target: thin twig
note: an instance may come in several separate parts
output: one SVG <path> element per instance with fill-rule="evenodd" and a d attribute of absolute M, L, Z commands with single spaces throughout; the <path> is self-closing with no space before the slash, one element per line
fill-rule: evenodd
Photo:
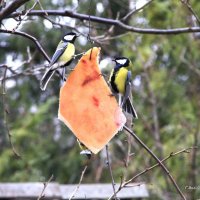
<path fill-rule="evenodd" d="M 1 81 L 2 89 L 2 102 L 3 106 L 4 118 L 4 124 L 8 137 L 10 145 L 12 148 L 12 150 L 15 156 L 17 156 L 19 158 L 21 157 L 19 153 L 16 150 L 12 141 L 12 136 L 9 129 L 8 125 L 8 121 L 7 116 L 9 112 L 6 106 L 6 90 L 5 85 L 7 70 L 8 69 L 7 65 L 4 65 L 5 70 L 4 71 L 3 77 Z"/>
<path fill-rule="evenodd" d="M 15 11 L 20 7 L 26 3 L 27 2 L 31 0 L 15 0 L 13 1 L 0 12 L 0 21 L 8 16 Z"/>
<path fill-rule="evenodd" d="M 198 158 L 197 155 L 197 148 L 193 150 L 191 157 L 191 164 L 190 168 L 189 177 L 190 184 L 194 186 L 197 185 L 197 172 L 198 174 L 197 170 L 198 166 L 197 159 Z M 199 139 L 198 135 L 200 134 L 200 127 L 199 120 L 196 128 L 196 129 L 194 133 L 193 145 L 198 146 L 198 137 Z M 190 195 L 190 199 L 195 199 L 195 198 L 197 191 L 193 191 Z"/>
<path fill-rule="evenodd" d="M 132 135 L 133 138 L 148 152 L 158 163 L 163 170 L 167 175 L 176 189 L 178 193 L 179 193 L 182 198 L 182 199 L 186 200 L 186 198 L 182 192 L 174 179 L 167 168 L 166 167 L 154 153 L 148 148 L 145 144 L 133 131 L 128 128 L 129 127 L 124 126 L 124 130 L 125 130 Z"/>
<path fill-rule="evenodd" d="M 70 29 L 74 29 L 78 32 L 76 28 L 67 24 L 62 23 L 58 22 L 56 22 L 48 17 L 49 16 L 43 16 L 43 18 L 49 21 L 49 23 L 50 21 L 52 25 L 55 26 L 59 26 L 61 28 L 66 27 Z"/>
<path fill-rule="evenodd" d="M 45 190 L 47 187 L 49 183 L 50 183 L 54 176 L 52 175 L 54 174 L 52 174 L 48 181 L 43 183 L 44 185 L 44 186 L 41 193 L 37 199 L 38 200 L 42 199 L 42 197 L 43 199 L 45 195 L 44 194 Z"/>
<path fill-rule="evenodd" d="M 131 150 L 131 139 L 132 139 L 130 134 L 128 135 L 127 136 L 127 152 L 125 160 L 125 167 L 127 168 L 129 164 L 130 160 Z"/>
<path fill-rule="evenodd" d="M 17 35 L 19 35 L 29 39 L 30 40 L 34 42 L 38 49 L 46 59 L 49 63 L 50 62 L 50 58 L 49 57 L 45 51 L 42 46 L 37 39 L 29 34 L 25 33 L 26 32 L 16 31 L 14 32 L 10 30 L 0 29 L 0 32 L 5 33 Z"/>
<path fill-rule="evenodd" d="M 126 181 L 122 182 L 121 183 L 119 187 L 116 192 L 117 194 L 120 191 L 129 184 L 142 175 L 155 168 L 159 166 L 160 166 L 158 162 L 157 164 L 156 164 L 152 166 L 147 168 L 141 172 L 137 174 L 133 177 L 130 179 Z M 194 147 L 185 148 L 181 150 L 174 153 L 173 152 L 169 154 L 170 155 L 161 160 L 162 163 L 173 157 L 178 155 L 182 153 L 190 153 L 190 150 L 199 148 L 196 146 L 192 146 Z M 114 193 L 111 197 L 111 198 L 108 199 L 110 199 L 114 196 Z"/>
<path fill-rule="evenodd" d="M 200 19 L 197 14 L 193 9 L 191 5 L 188 0 L 181 0 L 181 1 L 187 8 L 196 19 L 199 25 L 200 25 Z"/>
<path fill-rule="evenodd" d="M 83 179 L 85 173 L 88 166 L 86 165 L 83 170 L 81 174 L 81 176 L 79 182 L 77 186 L 73 192 L 70 198 L 68 199 L 70 200 L 74 198 L 76 193 L 77 193 L 78 190 L 80 186 Z"/>
<path fill-rule="evenodd" d="M 113 24 L 104 35 L 105 37 L 111 34 L 114 30 L 115 26 Z M 117 21 L 119 19 L 120 13 L 121 12 L 117 12 L 116 19 Z"/>
<path fill-rule="evenodd" d="M 41 0 L 37 0 L 38 3 L 42 11 L 43 10 L 44 11 L 46 16 L 48 16 L 48 13 L 46 13 L 40 1 Z"/>
<path fill-rule="evenodd" d="M 91 32 L 91 25 L 90 14 L 91 10 L 90 12 L 91 6 L 91 0 L 90 0 L 89 9 L 88 8 L 89 18 L 89 25 L 88 36 L 87 37 L 88 41 L 92 43 L 91 36 L 90 38 Z"/>
<path fill-rule="evenodd" d="M 33 59 L 35 55 L 35 52 L 33 56 L 32 56 L 30 51 L 30 47 L 28 45 L 27 50 L 27 58 L 28 56 L 27 60 L 22 61 L 18 67 L 18 69 L 26 64 L 30 64 Z M 14 72 L 17 74 L 18 74 L 16 71 Z M 10 72 L 12 70 L 11 68 Z M 30 70 L 29 68 L 28 70 Z"/>
<path fill-rule="evenodd" d="M 28 9 L 26 13 L 24 15 L 22 19 L 21 18 L 14 29 L 13 27 L 13 32 L 15 32 L 18 28 L 22 22 L 27 16 L 30 11 L 33 10 L 38 3 L 38 0 L 37 0 L 30 9 Z"/>
<path fill-rule="evenodd" d="M 7 70 L 11 72 L 11 75 L 8 76 L 4 78 L 0 78 L 0 81 L 4 80 L 2 79 L 6 80 L 9 80 L 17 77 L 24 76 L 30 76 L 34 75 L 41 74 L 41 71 L 43 71 L 45 67 L 42 63 L 41 65 L 38 65 L 37 68 L 31 69 L 32 68 L 28 68 L 20 72 L 17 71 L 12 69 L 13 68 L 9 67 L 8 68 Z M 3 66 L 1 65 L 0 65 L 1 68 Z"/>
<path fill-rule="evenodd" d="M 159 162 L 163 162 L 162 163 L 164 162 L 170 158 L 179 154 L 184 153 L 190 153 L 190 152 L 189 150 L 198 148 L 195 146 L 193 147 L 185 148 L 177 152 L 173 153 L 173 152 L 169 154 L 170 155 L 166 157 Z M 152 166 L 147 168 L 130 179 L 128 181 L 124 182 L 124 185 L 126 185 L 130 183 L 131 182 L 132 182 L 137 178 L 147 172 L 159 166 L 159 163 L 156 164 Z"/>
<path fill-rule="evenodd" d="M 91 2 L 93 0 L 90 0 L 89 9 L 88 8 L 89 16 L 89 28 L 88 32 L 87 39 L 92 45 L 93 43 L 93 41 L 91 39 L 91 35 L 90 37 L 91 33 L 91 23 L 90 16 Z M 91 60 L 92 56 L 93 46 L 90 53 L 90 55 L 89 59 Z"/>
<path fill-rule="evenodd" d="M 101 41 L 102 42 L 110 40 L 113 40 L 118 39 L 127 35 L 128 34 L 130 33 L 122 33 L 124 34 L 114 35 L 116 36 L 111 36 L 103 35 L 95 37 L 95 39 L 97 39 Z"/>
<path fill-rule="evenodd" d="M 123 21 L 124 21 L 132 15 L 138 12 L 143 9 L 150 4 L 153 0 L 149 0 L 148 2 L 139 8 L 138 9 L 134 9 L 131 11 L 125 16 L 120 20 Z"/>
<path fill-rule="evenodd" d="M 114 179 L 111 166 L 109 156 L 108 145 L 106 145 L 106 151 L 107 161 L 107 165 L 109 169 L 110 174 L 111 176 L 112 184 L 114 195 L 113 195 L 115 200 L 117 200 L 116 190 L 115 189 L 115 184 L 116 186 Z"/>

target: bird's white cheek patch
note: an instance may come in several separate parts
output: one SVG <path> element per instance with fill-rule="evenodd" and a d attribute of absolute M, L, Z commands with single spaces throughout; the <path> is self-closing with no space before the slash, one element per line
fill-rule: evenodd
<path fill-rule="evenodd" d="M 127 60 L 125 59 L 120 59 L 116 61 L 118 63 L 122 65 L 126 63 Z"/>
<path fill-rule="evenodd" d="M 67 35 L 63 37 L 65 38 L 64 39 L 68 41 L 71 41 L 74 37 L 74 35 Z"/>

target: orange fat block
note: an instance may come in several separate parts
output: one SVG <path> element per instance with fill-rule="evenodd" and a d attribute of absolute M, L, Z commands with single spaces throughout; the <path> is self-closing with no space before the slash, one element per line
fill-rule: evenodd
<path fill-rule="evenodd" d="M 71 130 L 80 141 L 89 149 L 94 153 L 98 153 L 125 124 L 126 119 L 114 96 L 112 95 L 111 91 L 106 82 L 101 74 L 98 63 L 99 59 L 100 48 L 94 47 L 86 52 L 79 61 L 75 68 L 68 77 L 66 82 L 60 90 L 60 101 L 59 105 L 58 118 L 64 122 Z"/>

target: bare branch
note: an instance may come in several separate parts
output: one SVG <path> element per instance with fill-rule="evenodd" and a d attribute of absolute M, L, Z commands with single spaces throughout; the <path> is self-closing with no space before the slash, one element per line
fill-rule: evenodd
<path fill-rule="evenodd" d="M 113 190 L 114 194 L 114 199 L 117 200 L 117 198 L 115 188 L 115 183 L 113 175 L 111 166 L 110 162 L 108 149 L 108 145 L 106 145 L 106 149 L 107 163 L 111 177 Z"/>
<path fill-rule="evenodd" d="M 124 21 L 132 15 L 138 12 L 143 9 L 147 6 L 152 2 L 153 2 L 153 0 L 149 0 L 148 2 L 139 8 L 137 9 L 135 9 L 131 11 L 125 16 L 120 20 L 123 21 Z"/>
<path fill-rule="evenodd" d="M 54 16 L 58 16 L 69 17 L 81 20 L 85 20 L 93 22 L 102 23 L 102 24 L 118 26 L 124 30 L 137 33 L 146 34 L 168 34 L 166 35 L 175 34 L 189 33 L 196 32 L 200 32 L 200 27 L 188 27 L 178 28 L 164 29 L 144 28 L 139 28 L 128 25 L 120 21 L 121 20 L 106 18 L 100 17 L 84 14 L 77 13 L 70 10 L 33 10 L 27 14 L 29 15 L 27 16 L 38 16 L 42 17 L 47 14 L 50 16 L 50 15 Z M 23 13 L 21 12 L 16 12 L 8 16 L 9 18 L 11 17 L 15 17 L 23 15 Z"/>
<path fill-rule="evenodd" d="M 46 189 L 48 185 L 51 181 L 53 178 L 53 174 L 52 174 L 48 181 L 43 183 L 44 185 L 43 189 L 41 193 L 37 199 L 38 200 L 42 199 L 45 195 L 44 196 L 45 189 Z"/>
<path fill-rule="evenodd" d="M 0 69 L 1 67 L 3 68 L 7 67 L 7 69 L 10 73 L 9 72 L 9 76 L 3 77 L 0 78 L 1 83 L 3 79 L 3 81 L 4 81 L 18 78 L 24 76 L 31 76 L 41 74 L 41 72 L 45 70 L 45 65 L 43 64 L 39 65 L 38 64 L 36 68 L 34 68 L 30 67 L 23 70 L 18 71 L 19 68 L 26 64 L 30 64 L 30 63 L 32 60 L 34 56 L 33 54 L 33 56 L 28 58 L 27 60 L 23 61 L 22 62 L 18 67 L 17 69 L 13 69 L 11 66 L 1 65 L 0 64 Z"/>
<path fill-rule="evenodd" d="M 41 0 L 37 0 L 37 2 L 38 2 L 41 9 L 42 10 L 45 12 L 43 7 L 40 1 Z M 48 16 L 48 13 L 46 13 L 46 16 Z"/>
<path fill-rule="evenodd" d="M 29 39 L 34 42 L 38 49 L 46 59 L 49 63 L 50 62 L 50 58 L 49 57 L 39 42 L 36 38 L 24 32 L 18 31 L 13 32 L 13 31 L 2 29 L 0 29 L 0 32 L 5 33 L 13 34 L 15 35 L 19 35 Z"/>
<path fill-rule="evenodd" d="M 70 198 L 69 199 L 69 200 L 73 199 L 79 188 L 83 179 L 83 178 L 88 166 L 86 165 L 83 170 L 81 174 L 80 181 L 79 179 L 79 183 L 73 192 Z"/>
<path fill-rule="evenodd" d="M 33 10 L 38 3 L 39 0 L 37 0 L 30 9 L 27 10 L 22 19 L 21 18 L 14 29 L 13 27 L 13 32 L 17 29 L 18 29 L 19 26 L 26 17 L 31 10 Z"/>
<path fill-rule="evenodd" d="M 116 192 L 117 193 L 123 188 L 125 187 L 136 179 L 140 176 L 155 168 L 159 166 L 159 163 L 156 164 L 152 166 L 147 168 L 133 177 L 127 181 L 122 182 Z M 190 150 L 196 149 L 199 147 L 195 146 L 193 147 L 185 148 L 177 152 L 173 153 L 173 152 L 169 154 L 170 155 L 165 158 L 161 160 L 162 163 L 169 159 L 182 153 L 190 153 Z"/>
<path fill-rule="evenodd" d="M 125 126 L 124 125 L 124 130 L 125 130 L 132 135 L 133 138 L 148 152 L 158 163 L 163 170 L 167 175 L 176 189 L 178 193 L 179 193 L 182 198 L 182 199 L 186 200 L 186 198 L 182 192 L 174 179 L 167 168 L 166 167 L 154 153 L 145 145 L 135 133 Z"/>
<path fill-rule="evenodd" d="M 196 19 L 199 25 L 200 25 L 200 20 L 198 16 L 194 10 L 193 9 L 191 5 L 188 0 L 181 0 L 181 1 L 187 8 Z"/>
<path fill-rule="evenodd" d="M 161 160 L 162 163 L 169 159 L 169 158 L 173 157 L 182 153 L 190 153 L 191 148 L 192 149 L 196 149 L 199 147 L 195 146 L 193 147 L 185 148 L 177 152 L 173 153 L 173 152 L 169 154 L 170 155 Z M 124 185 L 126 185 L 130 183 L 131 182 L 132 182 L 137 178 L 147 172 L 159 166 L 159 163 L 156 164 L 152 166 L 147 168 L 133 177 L 129 180 L 124 183 Z"/>
<path fill-rule="evenodd" d="M 11 3 L 0 12 L 0 21 L 8 16 L 21 6 L 27 2 L 31 0 L 14 0 L 16 1 L 12 1 L 12 3 Z"/>
<path fill-rule="evenodd" d="M 19 153 L 16 150 L 13 144 L 12 140 L 12 136 L 9 129 L 8 125 L 8 121 L 7 116 L 9 112 L 7 106 L 6 108 L 6 103 L 5 94 L 6 96 L 5 80 L 7 72 L 8 67 L 6 66 L 8 65 L 4 65 L 5 70 L 4 71 L 3 77 L 1 81 L 2 87 L 2 102 L 3 106 L 4 118 L 4 124 L 8 137 L 10 144 L 10 145 L 12 148 L 12 150 L 14 154 L 15 155 L 19 158 L 21 157 Z"/>

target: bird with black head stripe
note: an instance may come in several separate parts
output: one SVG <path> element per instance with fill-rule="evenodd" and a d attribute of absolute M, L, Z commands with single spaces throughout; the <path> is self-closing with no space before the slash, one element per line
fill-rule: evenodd
<path fill-rule="evenodd" d="M 46 71 L 42 78 L 40 82 L 40 87 L 43 91 L 46 89 L 47 85 L 54 73 L 60 69 L 62 69 L 61 75 L 63 80 L 65 80 L 65 67 L 69 65 L 72 61 L 74 57 L 75 53 L 75 48 L 74 43 L 76 39 L 79 36 L 75 33 L 73 32 L 69 32 L 71 33 L 66 34 L 59 43 L 54 54 L 53 55 L 47 70 Z"/>
<path fill-rule="evenodd" d="M 118 94 L 119 94 L 119 103 L 121 107 L 135 118 L 137 118 L 137 114 L 132 104 L 130 96 L 131 94 L 131 89 L 132 85 L 131 83 L 132 79 L 132 75 L 130 69 L 130 68 L 132 65 L 131 61 L 128 58 L 124 57 L 118 57 L 113 60 L 116 64 L 110 75 L 109 82 L 111 86 L 113 93 Z"/>

